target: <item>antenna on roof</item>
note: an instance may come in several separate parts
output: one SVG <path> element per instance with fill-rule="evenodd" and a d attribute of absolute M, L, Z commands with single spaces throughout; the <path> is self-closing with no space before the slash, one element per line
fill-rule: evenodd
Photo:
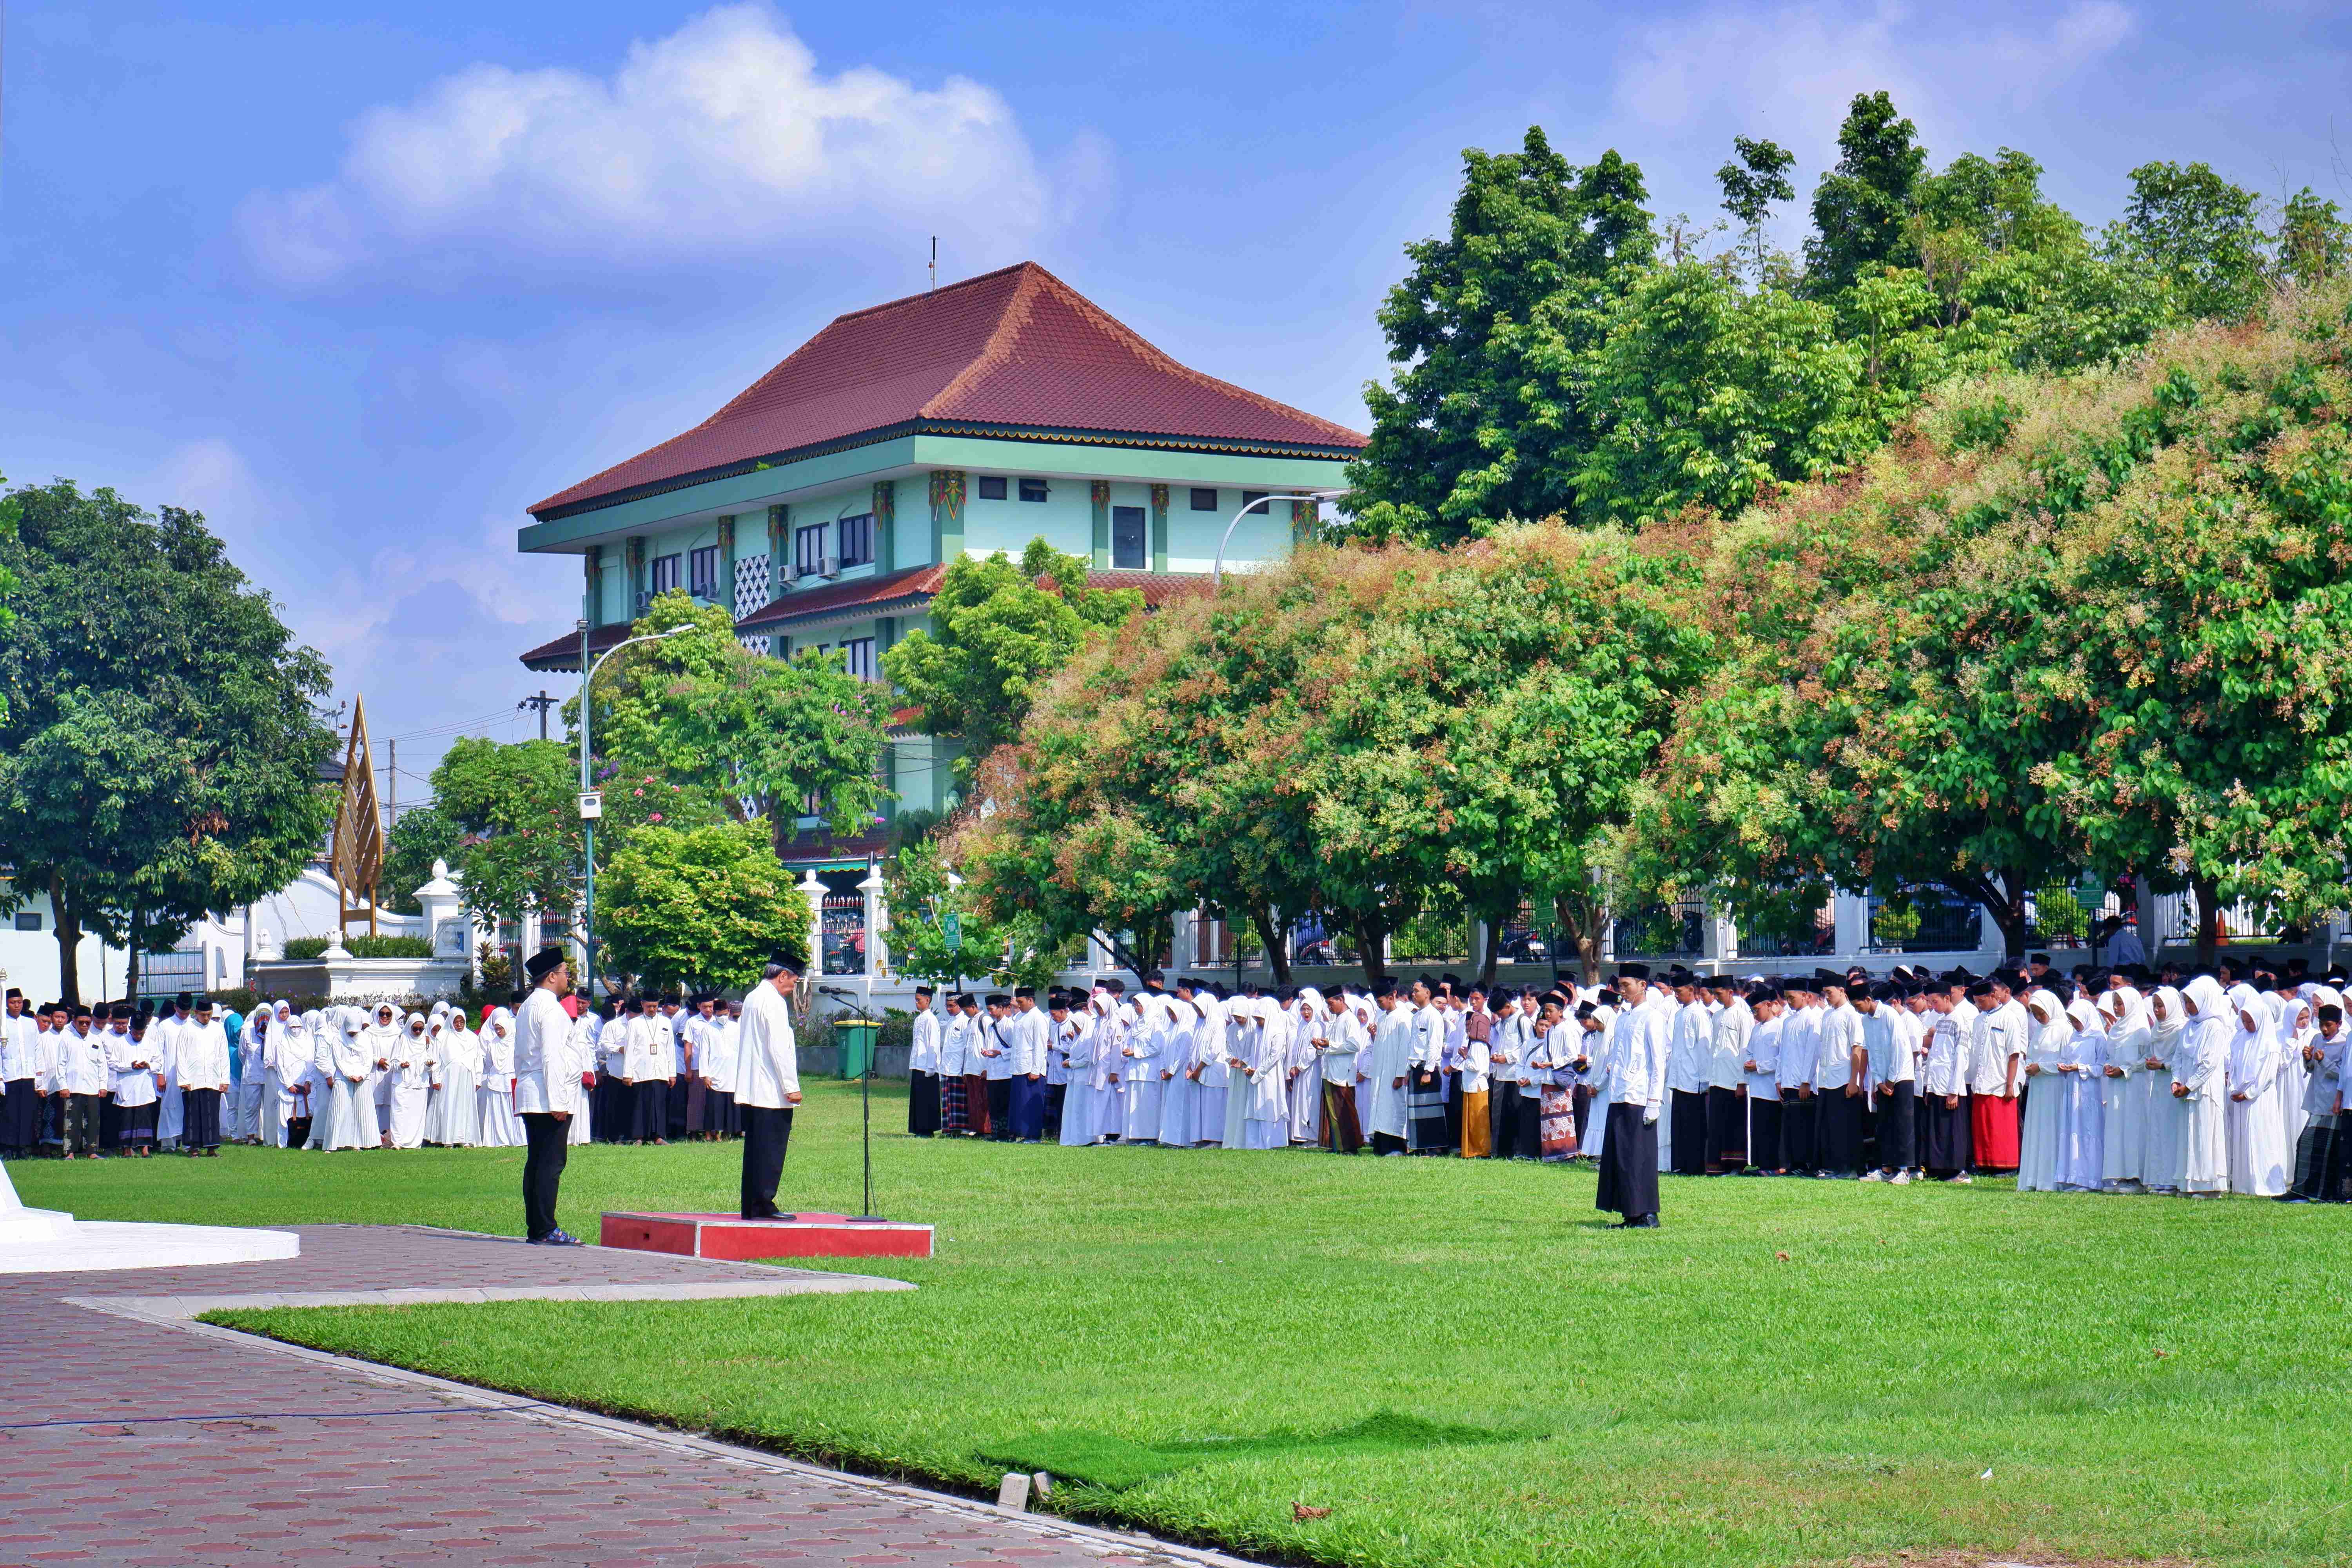
<path fill-rule="evenodd" d="M 930 242 L 929 289 L 935 292 L 937 285 L 937 236 L 932 236 Z"/>

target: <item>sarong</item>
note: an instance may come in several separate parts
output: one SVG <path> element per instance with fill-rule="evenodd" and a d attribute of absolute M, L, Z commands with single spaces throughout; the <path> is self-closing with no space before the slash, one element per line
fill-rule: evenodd
<path fill-rule="evenodd" d="M 1968 1170 L 1971 1163 L 1971 1110 L 1969 1097 L 1961 1096 L 1958 1106 L 1947 1107 L 1945 1095 L 1927 1095 L 1920 1097 L 1927 1131 L 1919 1151 L 1919 1163 L 1929 1175 L 1946 1179 Z"/>
<path fill-rule="evenodd" d="M 1643 1120 L 1647 1108 L 1634 1102 L 1619 1102 L 1608 1108 L 1595 1207 L 1622 1215 L 1629 1220 L 1657 1215 L 1659 1207 L 1657 1125 Z"/>
<path fill-rule="evenodd" d="M 909 1077 L 908 1131 L 912 1135 L 928 1136 L 940 1131 L 941 1126 L 941 1097 L 940 1078 L 936 1073 L 912 1068 Z"/>
<path fill-rule="evenodd" d="M 1578 1097 L 1568 1088 L 1548 1084 L 1539 1090 L 1538 1136 L 1541 1160 L 1548 1162 L 1564 1162 L 1576 1155 L 1580 1144 L 1576 1118 Z M 1589 1095 L 1583 1100 L 1589 1109 Z"/>
<path fill-rule="evenodd" d="M 2335 1138 L 2334 1116 L 2315 1116 L 2304 1129 L 2297 1142 L 2292 1191 L 2294 1194 L 2315 1199 L 2322 1196 L 2322 1185 Z"/>
<path fill-rule="evenodd" d="M 951 1134 L 969 1131 L 971 1127 L 967 1099 L 966 1079 L 961 1074 L 945 1076 L 941 1081 L 941 1130 Z"/>
<path fill-rule="evenodd" d="M 2018 1101 L 1989 1094 L 1971 1097 L 1968 1103 L 1971 1117 L 1971 1137 L 1978 1168 L 1989 1172 L 2014 1172 L 2018 1169 L 2020 1150 Z"/>
<path fill-rule="evenodd" d="M 1486 1158 L 1492 1155 L 1490 1090 L 1464 1091 L 1460 1098 L 1461 1155 L 1465 1158 Z"/>
<path fill-rule="evenodd" d="M 1785 1169 L 1781 1150 L 1782 1102 L 1777 1100 L 1761 1100 L 1751 1094 L 1746 1100 L 1748 1124 L 1748 1143 L 1750 1168 L 1759 1171 L 1774 1171 Z"/>
<path fill-rule="evenodd" d="M 1434 1152 L 1446 1149 L 1446 1116 L 1443 1076 L 1432 1074 L 1425 1084 L 1418 1072 L 1408 1074 L 1407 1113 L 1407 1142 L 1410 1152 Z"/>
<path fill-rule="evenodd" d="M 1739 1172 L 1747 1165 L 1748 1146 L 1745 1096 L 1738 1089 L 1711 1085 L 1706 1095 L 1706 1170 L 1709 1173 Z"/>
<path fill-rule="evenodd" d="M 1696 1092 L 1675 1090 L 1670 1092 L 1669 1152 L 1673 1173 L 1682 1175 L 1703 1175 L 1712 1160 L 1707 1097 L 1705 1091 Z"/>
<path fill-rule="evenodd" d="M 1363 1141 L 1352 1084 L 1344 1084 L 1327 1078 L 1322 1084 L 1322 1112 L 1318 1129 L 1318 1141 L 1322 1149 L 1352 1155 L 1361 1147 Z"/>

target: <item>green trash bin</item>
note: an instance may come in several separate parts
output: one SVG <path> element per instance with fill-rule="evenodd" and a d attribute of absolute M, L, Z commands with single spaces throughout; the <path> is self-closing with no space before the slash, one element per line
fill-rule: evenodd
<path fill-rule="evenodd" d="M 861 1078 L 867 1072 L 879 1034 L 880 1025 L 873 1021 L 845 1019 L 836 1021 L 833 1026 L 835 1038 L 838 1043 L 839 1076 L 844 1080 Z"/>

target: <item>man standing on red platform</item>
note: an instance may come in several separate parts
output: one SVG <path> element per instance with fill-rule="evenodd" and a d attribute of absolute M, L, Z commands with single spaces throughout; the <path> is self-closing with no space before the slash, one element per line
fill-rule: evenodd
<path fill-rule="evenodd" d="M 774 1199 L 792 1128 L 793 1110 L 802 1100 L 797 1075 L 796 1045 L 788 1000 L 801 977 L 803 966 L 780 953 L 766 963 L 763 982 L 752 986 L 745 1000 L 740 1038 L 735 1101 L 742 1117 L 743 1137 L 740 1213 L 743 1219 L 772 1219 L 779 1215 Z"/>

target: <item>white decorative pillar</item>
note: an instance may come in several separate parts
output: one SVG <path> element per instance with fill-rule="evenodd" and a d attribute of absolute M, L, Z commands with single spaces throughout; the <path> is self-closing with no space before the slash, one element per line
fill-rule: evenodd
<path fill-rule="evenodd" d="M 524 910 L 520 930 L 520 955 L 525 963 L 541 949 L 541 922 L 540 913 L 535 907 Z"/>
<path fill-rule="evenodd" d="M 465 958 L 470 953 L 470 929 L 462 916 L 462 892 L 450 879 L 446 861 L 436 858 L 433 864 L 431 879 L 413 891 L 420 906 L 422 929 L 436 958 Z"/>
<path fill-rule="evenodd" d="M 870 858 L 867 875 L 857 886 L 864 898 L 866 939 L 865 973 L 871 980 L 884 977 L 887 972 L 887 955 L 883 935 L 887 921 L 887 884 L 878 868 L 878 863 Z"/>
<path fill-rule="evenodd" d="M 1868 944 L 1868 907 L 1866 898 L 1863 895 L 1839 890 L 1833 896 L 1833 917 L 1837 956 L 1850 959 L 1862 957 Z"/>
<path fill-rule="evenodd" d="M 803 878 L 797 887 L 806 901 L 810 913 L 810 921 L 808 941 L 809 966 L 814 973 L 823 974 L 823 903 L 829 890 L 816 877 L 813 868 L 804 868 Z"/>

